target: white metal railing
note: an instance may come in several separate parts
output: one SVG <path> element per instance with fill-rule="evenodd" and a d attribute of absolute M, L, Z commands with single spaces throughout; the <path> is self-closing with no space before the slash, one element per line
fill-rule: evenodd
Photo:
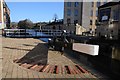
<path fill-rule="evenodd" d="M 45 36 L 55 36 L 53 35 L 57 36 L 61 36 L 62 32 L 61 30 L 57 30 L 45 29 L 40 30 L 36 29 L 4 29 L 5 36 L 10 37 L 32 37 Z M 66 34 L 67 35 L 69 35 L 68 31 Z"/>

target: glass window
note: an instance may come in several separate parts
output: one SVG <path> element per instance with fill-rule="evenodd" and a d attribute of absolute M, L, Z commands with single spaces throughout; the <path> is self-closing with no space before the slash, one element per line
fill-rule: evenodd
<path fill-rule="evenodd" d="M 92 20 L 90 20 L 90 25 L 92 25 Z"/>
<path fill-rule="evenodd" d="M 67 21 L 67 25 L 69 26 L 71 22 L 70 18 L 68 18 Z"/>
<path fill-rule="evenodd" d="M 105 4 L 110 1 L 108 0 L 104 0 L 103 3 L 104 4 Z"/>
<path fill-rule="evenodd" d="M 78 16 L 78 11 L 79 10 L 75 9 L 74 14 L 76 16 Z"/>
<path fill-rule="evenodd" d="M 79 6 L 79 2 L 75 2 L 74 6 L 76 7 Z"/>
<path fill-rule="evenodd" d="M 92 2 L 92 8 L 94 6 L 94 2 Z"/>
<path fill-rule="evenodd" d="M 107 2 L 104 2 L 105 5 Z"/>
<path fill-rule="evenodd" d="M 67 2 L 67 7 L 71 7 L 71 2 Z"/>
<path fill-rule="evenodd" d="M 105 21 L 109 21 L 110 16 L 111 8 L 107 8 L 105 9 L 101 9 L 99 12 L 99 22 Z"/>
<path fill-rule="evenodd" d="M 98 10 L 96 10 L 96 16 L 98 16 Z"/>
<path fill-rule="evenodd" d="M 100 5 L 100 2 L 97 2 L 97 7 L 101 6 Z"/>
<path fill-rule="evenodd" d="M 93 11 L 92 9 L 90 15 L 91 13 L 91 18 L 93 15 Z"/>
<path fill-rule="evenodd" d="M 71 10 L 69 9 L 67 9 L 67 16 L 70 16 L 71 14 Z"/>
<path fill-rule="evenodd" d="M 117 9 L 113 11 L 113 20 L 119 20 L 119 13 L 118 9 Z"/>

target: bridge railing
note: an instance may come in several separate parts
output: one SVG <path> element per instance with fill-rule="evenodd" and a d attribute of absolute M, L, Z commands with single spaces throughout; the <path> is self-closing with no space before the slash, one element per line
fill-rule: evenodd
<path fill-rule="evenodd" d="M 4 35 L 7 37 L 33 37 L 46 36 L 61 36 L 62 32 L 62 30 L 58 30 L 46 29 L 39 30 L 37 29 L 4 29 Z M 67 35 L 69 35 L 68 31 L 66 34 Z"/>

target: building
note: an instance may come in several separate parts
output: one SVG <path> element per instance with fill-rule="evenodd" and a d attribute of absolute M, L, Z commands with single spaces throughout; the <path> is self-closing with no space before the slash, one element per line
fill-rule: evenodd
<path fill-rule="evenodd" d="M 96 0 L 93 2 L 71 2 L 67 1 L 69 2 L 64 2 L 64 25 L 65 29 L 71 31 L 75 31 L 76 22 L 77 23 L 81 26 L 85 28 L 86 28 L 87 32 L 88 31 L 90 30 L 95 31 L 96 27 L 97 18 L 98 14 L 98 8 L 99 6 L 104 4 L 109 1 L 110 0 L 106 0 L 107 1 L 105 2 L 102 1 L 106 1 L 104 0 L 97 0 L 100 2 L 96 2 Z"/>
<path fill-rule="evenodd" d="M 87 3 L 79 2 L 64 2 L 64 28 L 67 30 L 71 31 L 75 31 L 75 27 L 77 23 L 78 24 L 81 26 L 86 27 L 87 30 L 87 26 L 91 23 L 87 20 L 88 19 L 88 15 L 90 15 L 90 11 L 89 8 L 86 7 L 90 7 L 90 3 L 86 2 Z M 82 20 L 83 18 L 84 20 L 84 21 Z M 84 5 L 84 9 L 83 7 Z M 86 19 L 87 21 L 85 21 Z"/>
<path fill-rule="evenodd" d="M 45 26 L 41 28 L 44 29 L 50 29 L 53 30 L 51 29 L 56 30 L 63 30 L 63 19 L 59 19 L 57 20 L 49 23 Z"/>
<path fill-rule="evenodd" d="M 98 18 L 98 7 L 105 4 L 110 1 L 113 1 L 111 0 L 94 0 L 94 2 L 91 2 L 91 6 L 90 19 L 90 24 L 89 28 L 93 31 L 97 30 L 96 29 L 96 26 L 98 22 L 97 20 Z M 96 2 L 97 1 L 99 2 Z"/>
<path fill-rule="evenodd" d="M 106 4 L 99 7 L 99 16 L 98 14 L 99 18 L 98 16 L 99 26 L 97 28 L 97 34 L 100 38 L 102 36 L 107 38 L 110 39 L 120 39 L 120 2 L 108 2 L 110 3 L 106 3 Z"/>
<path fill-rule="evenodd" d="M 7 5 L 5 1 L 4 0 L 0 0 L 0 29 L 9 28 L 10 28 L 10 10 Z"/>

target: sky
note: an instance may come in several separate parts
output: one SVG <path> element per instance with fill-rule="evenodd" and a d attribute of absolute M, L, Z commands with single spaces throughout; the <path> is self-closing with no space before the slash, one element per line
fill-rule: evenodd
<path fill-rule="evenodd" d="M 57 14 L 58 18 L 59 19 L 63 19 L 64 5 L 64 3 L 62 2 L 7 2 L 8 8 L 9 6 L 10 12 L 11 22 L 19 22 L 20 20 L 29 19 L 33 22 L 47 22 L 53 19 L 54 14 Z"/>

